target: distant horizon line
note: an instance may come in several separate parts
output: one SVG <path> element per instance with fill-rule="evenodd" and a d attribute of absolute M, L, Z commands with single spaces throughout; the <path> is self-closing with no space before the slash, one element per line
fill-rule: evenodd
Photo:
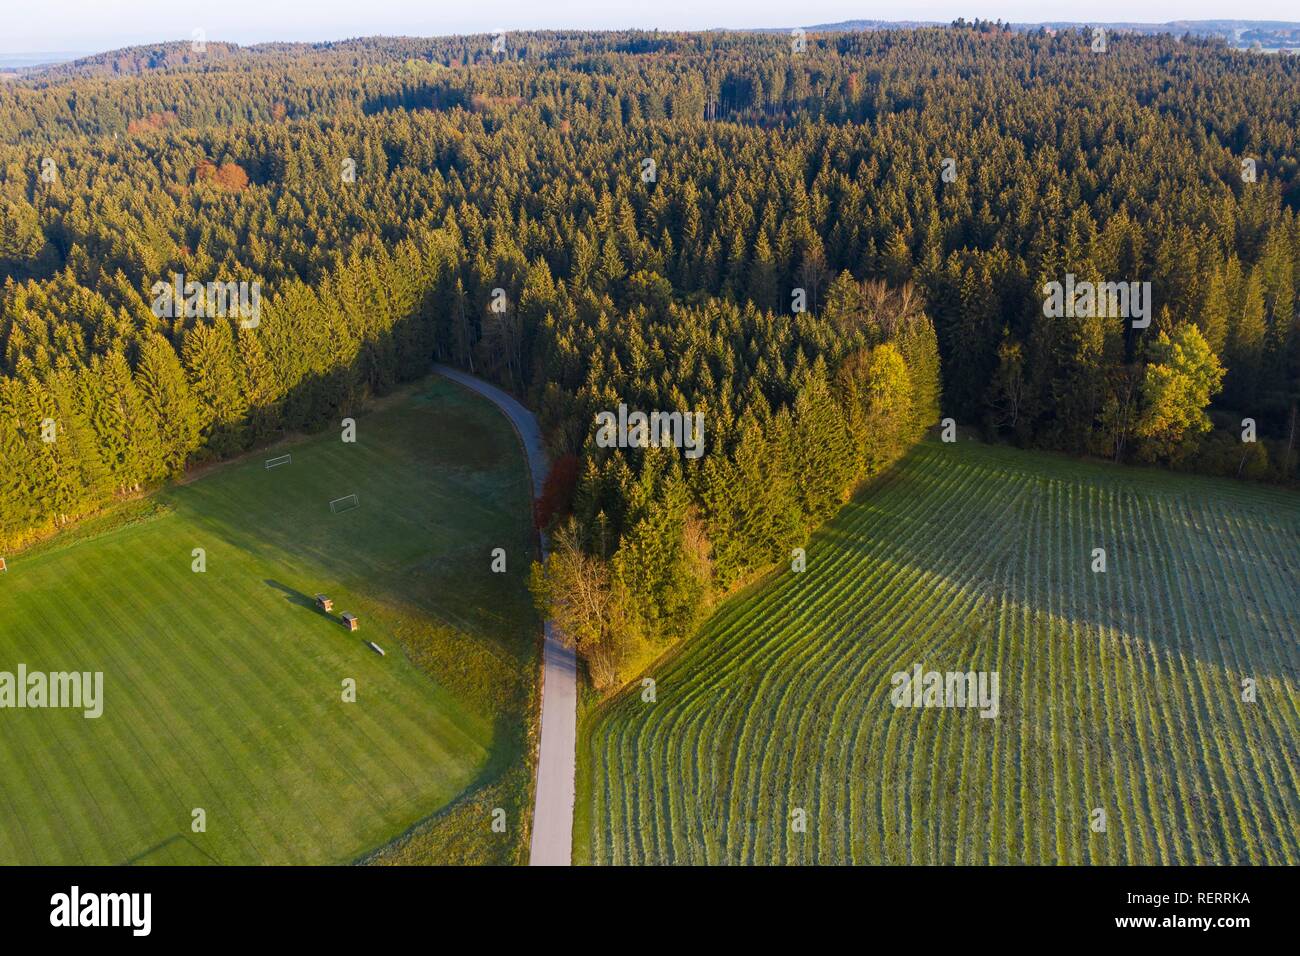
<path fill-rule="evenodd" d="M 1014 27 L 1041 27 L 1066 28 L 1084 26 L 1129 27 L 1191 26 L 1209 24 L 1240 24 L 1300 27 L 1300 21 L 1237 18 L 1228 16 L 1193 19 L 1152 20 L 1004 20 L 999 17 L 963 17 L 943 20 L 888 19 L 859 17 L 823 23 L 749 27 L 719 26 L 696 29 L 652 26 L 601 27 L 561 26 L 512 30 L 507 32 L 534 34 L 573 32 L 596 33 L 643 32 L 679 33 L 684 34 L 726 32 L 744 33 L 773 32 L 797 29 L 832 29 L 847 24 L 883 24 L 901 27 L 919 27 L 948 26 L 959 20 L 1001 23 Z M 27 67 L 42 66 L 134 48 L 189 42 L 190 37 L 145 39 L 94 49 L 0 49 L 0 60 L 8 59 L 47 57 L 53 58 L 18 65 Z M 269 44 L 320 45 L 378 38 L 439 39 L 493 34 L 493 30 L 434 33 L 381 32 L 353 34 L 320 39 L 267 38 L 252 40 L 235 40 L 209 36 L 206 41 L 248 48 Z M 14 64 L 0 63 L 0 68 L 13 68 Z"/>

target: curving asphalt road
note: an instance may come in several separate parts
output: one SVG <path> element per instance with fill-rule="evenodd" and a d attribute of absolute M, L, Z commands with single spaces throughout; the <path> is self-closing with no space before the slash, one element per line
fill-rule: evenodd
<path fill-rule="evenodd" d="M 554 635 L 552 621 L 545 622 L 541 727 L 532 836 L 530 851 L 530 865 L 571 865 L 572 835 L 575 791 L 576 717 L 576 664 L 573 650 L 562 646 Z M 487 398 L 503 411 L 516 429 L 526 452 L 534 489 L 534 498 L 540 496 L 549 468 L 548 458 L 535 416 L 511 395 L 492 385 L 457 369 L 436 363 L 433 371 Z M 543 556 L 548 552 L 548 542 L 544 534 L 541 540 Z"/>

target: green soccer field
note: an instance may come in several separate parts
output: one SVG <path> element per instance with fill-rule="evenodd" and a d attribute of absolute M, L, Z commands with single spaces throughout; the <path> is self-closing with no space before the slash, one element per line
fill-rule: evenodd
<path fill-rule="evenodd" d="M 441 380 L 430 380 L 358 418 L 356 444 L 345 444 L 336 431 L 277 447 L 112 512 L 26 554 L 11 555 L 0 583 L 0 670 L 103 671 L 105 712 L 98 720 L 65 710 L 0 710 L 0 863 L 340 863 L 354 860 L 400 836 L 431 862 L 515 862 L 523 851 L 538 632 L 525 584 L 533 549 L 530 495 L 523 455 L 507 421 L 491 405 Z M 491 573 L 491 551 L 500 546 L 507 554 L 507 573 Z M 334 514 L 329 501 L 355 494 L 360 507 Z M 337 619 L 344 610 L 360 616 L 360 630 L 352 634 Z M 333 599 L 333 617 L 313 606 L 318 591 Z M 491 810 L 505 809 L 506 833 L 493 832 Z M 269 470 L 263 460 L 285 453 L 292 462 Z M 206 832 L 191 828 L 195 808 L 205 811 Z M 355 680 L 356 702 L 344 702 L 344 680 Z M 206 571 L 193 571 L 195 548 L 205 551 Z"/>
<path fill-rule="evenodd" d="M 951 446 L 928 441 L 853 501 L 808 544 L 805 573 L 781 572 L 724 604 L 680 654 L 652 669 L 657 700 L 646 703 L 640 686 L 587 714 L 581 727 L 575 857 L 595 863 L 1298 863 L 1300 852 L 1300 496 L 1257 486 L 1089 463 L 966 442 Z M 990 720 L 969 709 L 893 707 L 891 676 L 919 664 L 927 670 L 999 672 L 1000 713 Z M 1106 551 L 1106 572 L 1093 572 L 1093 548 Z"/>

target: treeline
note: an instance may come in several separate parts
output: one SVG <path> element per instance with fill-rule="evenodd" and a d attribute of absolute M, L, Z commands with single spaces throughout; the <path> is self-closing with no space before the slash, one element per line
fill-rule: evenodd
<path fill-rule="evenodd" d="M 187 466 L 237 454 L 289 431 L 315 430 L 356 410 L 364 396 L 384 394 L 399 382 L 427 374 L 435 329 L 428 298 L 439 271 L 452 261 L 441 236 L 435 234 L 356 256 L 313 288 L 293 280 L 262 310 L 256 329 L 205 318 L 178 320 L 169 333 L 141 332 L 125 347 L 114 343 L 82 362 L 60 361 L 42 373 L 0 378 L 0 548 L 15 549 L 111 502 L 181 474 Z M 5 289 L 6 310 L 14 310 L 15 286 Z"/>
<path fill-rule="evenodd" d="M 859 484 L 892 463 L 939 418 L 939 354 L 933 327 L 910 286 L 892 292 L 880 283 L 858 284 L 844 273 L 836 283 L 837 299 L 819 316 L 782 317 L 720 299 L 698 306 L 640 307 L 625 315 L 621 337 L 602 340 L 600 322 L 575 320 L 574 309 L 560 308 L 550 366 L 559 374 L 544 386 L 543 417 L 581 451 L 572 515 L 553 522 L 552 551 L 544 565 L 535 565 L 532 585 L 540 607 L 574 643 L 598 690 L 620 685 L 677 640 L 689 636 L 716 598 L 781 563 L 803 571 L 807 559 L 799 549 L 810 532 L 835 513 Z M 595 440 L 594 416 L 622 405 L 637 410 L 690 410 L 703 415 L 704 454 L 695 457 L 661 447 L 604 448 Z"/>

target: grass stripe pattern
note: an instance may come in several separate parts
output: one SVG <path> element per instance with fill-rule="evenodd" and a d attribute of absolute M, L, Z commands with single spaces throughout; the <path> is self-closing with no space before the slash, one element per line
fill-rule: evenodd
<path fill-rule="evenodd" d="M 655 701 L 644 701 L 640 684 L 583 715 L 575 849 L 580 862 L 604 864 L 1051 864 L 1300 863 L 1300 496 L 1267 488 L 980 445 L 926 442 L 852 500 L 809 544 L 807 571 L 777 573 L 724 603 L 690 643 L 654 667 Z M 893 707 L 891 676 L 920 663 L 926 671 L 998 671 L 1000 713 L 987 720 L 972 709 Z M 1093 548 L 1106 549 L 1106 572 L 1092 571 Z"/>
<path fill-rule="evenodd" d="M 350 862 L 427 821 L 435 824 L 417 848 L 424 862 L 515 862 L 525 846 L 528 776 L 527 729 L 536 676 L 538 625 L 525 584 L 533 547 L 528 473 L 510 425 L 490 404 L 439 379 L 385 399 L 358 421 L 358 442 L 344 444 L 336 431 L 294 443 L 291 465 L 267 470 L 262 452 L 113 512 L 14 558 L 0 583 L 0 670 L 98 671 L 104 674 L 104 715 L 92 720 L 72 710 L 0 709 L 0 864 L 313 864 Z M 359 507 L 335 516 L 327 505 L 343 489 L 359 488 Z M 508 808 L 511 826 L 505 834 L 491 829 L 492 806 Z M 507 549 L 509 572 L 490 573 L 491 550 Z M 346 610 L 360 615 L 360 633 L 348 633 L 337 617 Z M 314 607 L 316 592 L 334 599 L 332 616 Z M 343 701 L 343 679 L 356 681 L 356 702 Z M 191 826 L 196 807 L 205 811 L 205 830 Z M 204 549 L 203 571 L 195 571 L 194 548 Z M 367 646 L 368 639 L 387 649 L 382 658 Z"/>

